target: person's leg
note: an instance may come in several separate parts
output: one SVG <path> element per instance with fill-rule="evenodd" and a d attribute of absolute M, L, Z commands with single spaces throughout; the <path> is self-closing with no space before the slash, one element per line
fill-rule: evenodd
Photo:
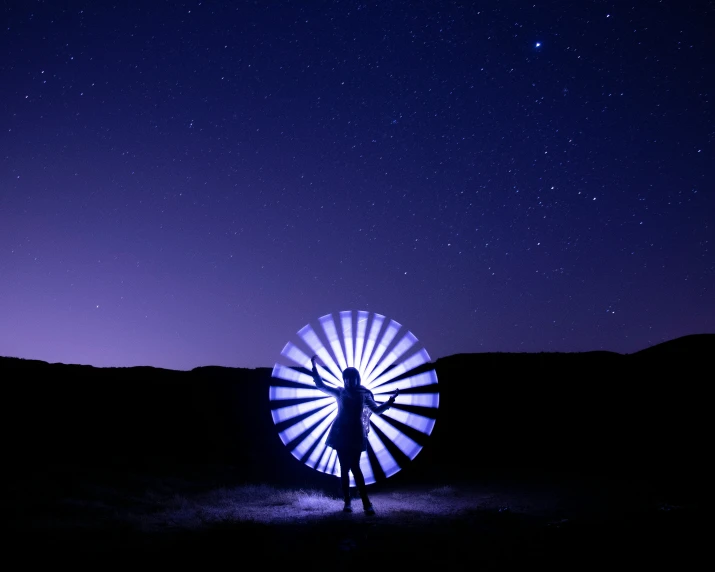
<path fill-rule="evenodd" d="M 341 470 L 341 482 L 344 501 L 345 505 L 343 510 L 347 511 L 351 510 L 351 503 L 349 482 L 350 460 L 351 462 L 350 455 L 345 451 L 339 451 L 337 452 Z"/>
<path fill-rule="evenodd" d="M 364 476 L 360 467 L 360 459 L 362 452 L 358 451 L 352 454 L 350 462 L 354 478 L 361 498 L 363 503 L 363 507 L 366 512 L 374 513 L 374 511 L 368 497 Z"/>

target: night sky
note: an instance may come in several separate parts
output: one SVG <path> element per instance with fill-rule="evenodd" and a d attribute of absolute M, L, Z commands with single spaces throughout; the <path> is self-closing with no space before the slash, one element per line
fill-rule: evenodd
<path fill-rule="evenodd" d="M 715 45 L 715 8 L 712 2 L 653 1 L 619 2 L 217 2 L 8 1 L 3 4 L 0 50 L 0 355 L 100 366 L 150 365 L 181 370 L 203 365 L 270 367 L 297 330 L 330 311 L 361 310 L 381 313 L 411 329 L 434 359 L 462 352 L 614 351 L 629 353 L 681 335 L 715 331 Z"/>

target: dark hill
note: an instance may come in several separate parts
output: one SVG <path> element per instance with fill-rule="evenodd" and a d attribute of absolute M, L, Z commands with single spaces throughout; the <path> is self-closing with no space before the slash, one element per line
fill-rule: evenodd
<path fill-rule="evenodd" d="M 636 355 L 645 355 L 649 357 L 660 356 L 672 356 L 677 355 L 697 357 L 715 353 L 715 334 L 694 334 L 671 340 L 651 346 L 636 353 Z"/>

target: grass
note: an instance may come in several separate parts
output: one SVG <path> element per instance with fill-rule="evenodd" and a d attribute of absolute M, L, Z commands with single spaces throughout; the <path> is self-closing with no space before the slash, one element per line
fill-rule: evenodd
<path fill-rule="evenodd" d="M 220 523 L 260 522 L 264 523 L 283 522 L 309 515 L 322 515 L 335 513 L 341 505 L 339 501 L 315 490 L 287 490 L 264 485 L 244 485 L 242 486 L 217 488 L 202 494 L 188 495 L 175 495 L 167 499 L 159 499 L 155 492 L 149 495 L 153 502 L 155 510 L 136 515 L 137 523 L 144 531 L 161 530 L 171 526 L 186 529 L 197 529 Z"/>
<path fill-rule="evenodd" d="M 371 486 L 370 495 L 378 514 L 372 518 L 361 513 L 359 500 L 354 514 L 342 513 L 342 500 L 319 490 L 280 488 L 263 484 L 224 486 L 148 478 L 131 483 L 74 488 L 52 503 L 25 507 L 20 533 L 25 540 L 52 551 L 74 556 L 80 553 L 135 554 L 145 550 L 183 561 L 185 554 L 224 554 L 261 557 L 267 564 L 285 558 L 295 563 L 297 557 L 313 563 L 317 553 L 339 562 L 387 563 L 423 565 L 427 562 L 461 565 L 465 560 L 482 569 L 505 559 L 522 558 L 521 563 L 550 563 L 561 557 L 572 570 L 574 559 L 599 553 L 610 559 L 633 540 L 634 530 L 642 532 L 631 553 L 641 555 L 645 547 L 669 542 L 677 532 L 679 541 L 690 539 L 697 521 L 685 521 L 683 508 L 661 504 L 635 512 L 619 502 L 585 491 L 576 495 L 547 489 L 502 487 L 460 483 L 382 489 Z M 682 551 L 676 542 L 671 552 L 676 564 Z M 584 501 L 586 509 L 577 508 L 576 500 Z"/>
<path fill-rule="evenodd" d="M 123 512 L 127 523 L 144 532 L 168 530 L 199 530 L 232 523 L 288 524 L 315 521 L 355 519 L 363 518 L 359 499 L 352 515 L 342 513 L 342 500 L 318 490 L 287 489 L 261 484 L 247 484 L 238 486 L 216 488 L 201 492 L 170 493 L 161 487 L 155 488 L 136 498 L 134 508 Z M 516 512 L 526 512 L 535 508 L 516 501 L 513 496 L 505 496 L 492 491 L 459 489 L 450 484 L 430 488 L 424 487 L 388 492 L 370 490 L 370 495 L 377 512 L 378 521 L 395 525 L 413 525 L 417 523 L 428 523 L 436 519 L 459 518 L 474 511 L 499 511 L 503 506 L 518 507 Z"/>
<path fill-rule="evenodd" d="M 121 526 L 143 533 L 166 531 L 194 531 L 207 530 L 217 525 L 238 524 L 288 525 L 327 522 L 358 522 L 364 518 L 359 499 L 355 504 L 355 514 L 342 514 L 342 500 L 335 494 L 331 495 L 319 490 L 281 488 L 264 484 L 244 484 L 232 486 L 219 486 L 209 483 L 201 484 L 157 477 L 139 479 L 126 485 L 92 484 L 74 489 L 71 496 L 63 496 L 30 517 L 32 528 L 64 527 L 82 528 L 101 526 Z M 369 493 L 378 514 L 374 521 L 397 526 L 470 519 L 477 513 L 487 518 L 492 514 L 535 517 L 549 521 L 560 521 L 563 517 L 564 498 L 550 490 L 495 489 L 482 485 L 459 485 L 435 483 L 431 486 L 417 486 L 383 490 L 378 487 L 369 487 Z M 567 506 L 573 506 L 573 501 L 568 499 Z M 599 511 L 603 503 L 595 503 Z"/>
<path fill-rule="evenodd" d="M 321 519 L 363 518 L 360 500 L 355 505 L 355 515 L 342 514 L 342 499 L 319 490 L 289 489 L 262 484 L 249 484 L 202 489 L 157 479 L 130 490 L 108 487 L 91 487 L 76 492 L 73 497 L 59 499 L 52 513 L 53 522 L 72 527 L 94 526 L 98 522 L 126 526 L 141 532 L 206 529 L 219 524 L 236 523 L 289 524 Z M 381 521 L 396 524 L 454 516 L 473 510 L 504 505 L 490 492 L 461 490 L 449 485 L 383 492 L 369 488 L 371 498 Z M 35 525 L 43 526 L 42 522 L 35 521 Z"/>

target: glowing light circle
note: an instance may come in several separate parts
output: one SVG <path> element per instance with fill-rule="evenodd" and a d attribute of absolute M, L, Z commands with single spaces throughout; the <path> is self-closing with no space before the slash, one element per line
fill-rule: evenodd
<path fill-rule="evenodd" d="M 335 450 L 325 444 L 330 428 L 337 414 L 337 404 L 334 398 L 318 389 L 312 379 L 310 357 L 316 354 L 319 358 L 318 372 L 328 385 L 343 387 L 342 372 L 346 367 L 356 367 L 360 373 L 363 386 L 372 391 L 377 404 L 384 403 L 397 388 L 401 390 L 394 405 L 381 415 L 371 415 L 367 451 L 363 452 L 360 463 L 367 485 L 392 476 L 417 456 L 434 428 L 439 399 L 437 376 L 428 354 L 417 338 L 399 323 L 380 314 L 363 311 L 344 311 L 337 314 L 328 314 L 303 327 L 282 350 L 280 360 L 274 365 L 269 393 L 272 417 L 281 440 L 289 449 L 293 456 L 313 469 L 340 477 L 340 467 Z M 351 486 L 355 485 L 351 474 Z"/>

